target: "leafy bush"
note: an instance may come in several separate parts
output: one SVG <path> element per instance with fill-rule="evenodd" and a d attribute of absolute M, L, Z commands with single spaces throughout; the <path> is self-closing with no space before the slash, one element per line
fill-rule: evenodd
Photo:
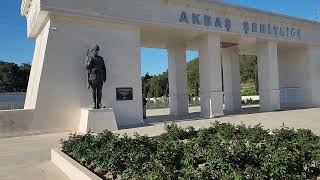
<path fill-rule="evenodd" d="M 179 128 L 176 124 L 166 125 L 166 132 L 159 136 L 155 137 L 148 137 L 135 134 L 133 138 L 126 135 L 122 136 L 106 131 L 95 136 L 90 134 L 82 135 L 71 134 L 68 140 L 61 140 L 62 147 L 62 151 L 91 170 L 104 179 L 148 179 L 152 180 L 169 179 L 259 179 L 316 179 L 320 172 L 320 138 L 308 130 L 303 129 L 295 130 L 284 127 L 273 131 L 265 130 L 259 125 L 252 127 L 241 125 L 236 126 L 229 124 L 215 122 L 209 128 L 197 130 L 191 127 L 185 129 Z"/>

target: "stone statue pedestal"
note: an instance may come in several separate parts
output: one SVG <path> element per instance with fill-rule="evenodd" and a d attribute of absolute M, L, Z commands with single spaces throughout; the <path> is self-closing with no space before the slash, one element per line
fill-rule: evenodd
<path fill-rule="evenodd" d="M 81 111 L 80 123 L 79 127 L 79 131 L 82 133 L 94 132 L 95 133 L 103 132 L 104 130 L 115 131 L 113 130 L 118 130 L 118 128 L 114 113 L 112 109 L 97 109 L 82 108 Z"/>

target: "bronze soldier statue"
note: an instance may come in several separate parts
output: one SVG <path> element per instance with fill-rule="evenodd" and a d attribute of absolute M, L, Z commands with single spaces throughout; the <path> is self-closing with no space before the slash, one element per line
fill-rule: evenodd
<path fill-rule="evenodd" d="M 106 67 L 104 61 L 102 57 L 98 55 L 100 49 L 98 45 L 96 44 L 88 52 L 86 60 L 86 64 L 88 83 L 88 89 L 90 89 L 91 87 L 93 100 L 94 105 L 93 109 L 100 109 L 101 107 L 102 89 L 103 85 L 106 81 Z"/>

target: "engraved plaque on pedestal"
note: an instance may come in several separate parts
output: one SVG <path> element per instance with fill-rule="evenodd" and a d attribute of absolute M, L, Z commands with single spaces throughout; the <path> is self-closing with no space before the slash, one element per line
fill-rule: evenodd
<path fill-rule="evenodd" d="M 133 100 L 133 88 L 127 87 L 123 88 L 116 88 L 116 100 L 118 101 L 122 101 Z"/>

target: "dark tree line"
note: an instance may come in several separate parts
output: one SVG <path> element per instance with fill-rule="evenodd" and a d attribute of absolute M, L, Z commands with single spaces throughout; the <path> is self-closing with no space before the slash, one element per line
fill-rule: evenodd
<path fill-rule="evenodd" d="M 6 61 L 0 61 L 0 92 L 25 92 L 27 89 L 28 81 L 31 68 L 31 65 L 26 63 L 20 65 L 20 66 L 14 63 L 4 62 Z"/>
<path fill-rule="evenodd" d="M 149 73 L 142 77 L 143 92 L 145 97 L 157 97 L 168 96 L 169 94 L 168 69 L 167 71 L 166 71 L 159 75 L 150 76 Z M 188 88 L 188 93 L 192 96 L 197 96 L 199 93 L 199 63 L 198 58 L 197 58 L 193 60 L 189 62 L 188 61 L 187 68 Z"/>
<path fill-rule="evenodd" d="M 142 77 L 142 81 L 143 91 L 145 97 L 157 97 L 168 96 L 169 94 L 168 71 L 167 71 L 159 75 L 150 76 L 149 73 Z M 240 55 L 240 69 L 241 83 L 255 83 L 258 88 L 257 79 L 257 56 Z M 187 63 L 187 72 L 188 92 L 190 96 L 199 96 L 200 79 L 199 74 L 199 59 L 197 58 Z"/>
<path fill-rule="evenodd" d="M 0 61 L 0 92 L 26 92 L 27 88 L 31 65 L 26 63 L 19 65 L 12 63 Z M 143 92 L 146 97 L 157 97 L 168 96 L 169 94 L 168 71 L 166 71 L 161 74 L 152 76 L 147 73 L 146 75 L 142 77 L 142 82 Z M 252 56 L 240 55 L 240 67 L 241 83 L 255 83 L 258 89 L 257 80 L 257 60 L 256 56 Z M 187 63 L 187 71 L 188 93 L 192 96 L 199 96 L 199 89 L 200 85 L 199 74 L 199 59 L 197 58 Z"/>

